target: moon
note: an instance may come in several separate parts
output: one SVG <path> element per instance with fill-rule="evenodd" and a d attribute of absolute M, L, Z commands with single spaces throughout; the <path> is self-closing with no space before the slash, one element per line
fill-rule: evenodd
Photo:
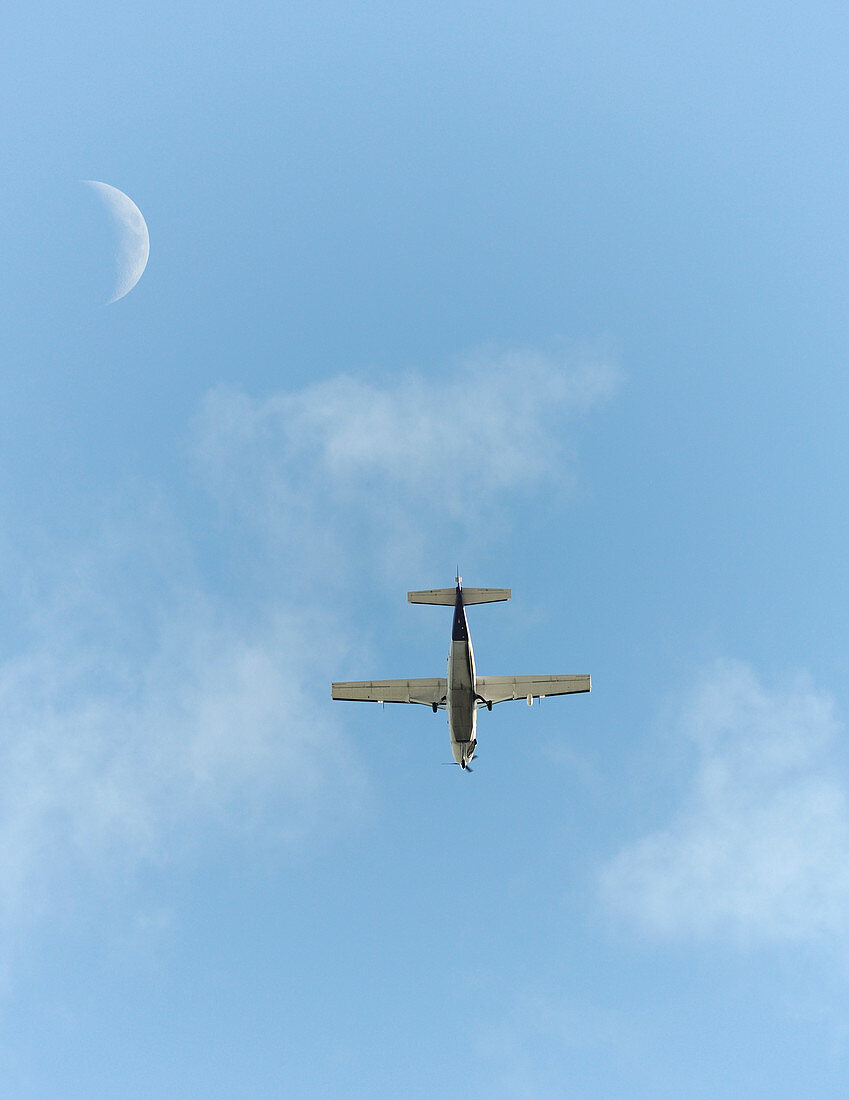
<path fill-rule="evenodd" d="M 116 237 L 115 248 L 116 277 L 112 294 L 107 303 L 111 304 L 123 297 L 136 285 L 144 271 L 149 257 L 150 246 L 148 229 L 141 211 L 125 193 L 107 183 L 91 180 L 83 180 L 85 184 L 93 189 L 106 208 L 112 222 Z"/>

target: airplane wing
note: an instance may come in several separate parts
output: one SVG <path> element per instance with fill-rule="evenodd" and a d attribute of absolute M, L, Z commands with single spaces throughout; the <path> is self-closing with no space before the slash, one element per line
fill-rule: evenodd
<path fill-rule="evenodd" d="M 477 677 L 475 687 L 476 693 L 488 703 L 495 703 L 512 700 L 576 693 L 583 693 L 591 691 L 591 677 L 587 675 L 553 675 L 551 676 L 525 676 Z"/>
<path fill-rule="evenodd" d="M 332 698 L 336 700 L 345 700 L 400 703 L 417 703 L 432 706 L 444 705 L 447 689 L 447 680 L 443 678 L 349 682 L 336 682 L 332 684 Z"/>

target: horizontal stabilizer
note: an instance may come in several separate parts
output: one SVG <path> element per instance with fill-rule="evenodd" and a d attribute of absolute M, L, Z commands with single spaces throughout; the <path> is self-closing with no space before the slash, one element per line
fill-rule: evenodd
<path fill-rule="evenodd" d="M 421 604 L 448 605 L 453 606 L 455 603 L 456 593 L 456 589 L 452 588 L 444 589 L 413 591 L 408 592 L 408 602 L 413 603 Z"/>
<path fill-rule="evenodd" d="M 489 588 L 462 588 L 463 603 L 467 605 L 506 601 L 511 598 L 511 589 Z M 423 604 L 454 605 L 456 597 L 456 588 L 407 592 L 409 603 Z"/>
<path fill-rule="evenodd" d="M 511 598 L 511 589 L 487 588 L 463 588 L 462 591 L 464 604 L 467 605 L 506 601 Z"/>

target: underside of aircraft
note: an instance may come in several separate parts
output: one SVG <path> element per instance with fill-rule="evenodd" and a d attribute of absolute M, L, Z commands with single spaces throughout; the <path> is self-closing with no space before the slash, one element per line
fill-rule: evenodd
<path fill-rule="evenodd" d="M 477 746 L 477 711 L 484 707 L 491 711 L 493 704 L 523 698 L 530 706 L 534 699 L 563 694 L 585 693 L 591 690 L 590 675 L 561 675 L 477 676 L 465 608 L 469 605 L 505 601 L 511 598 L 511 589 L 462 588 L 462 578 L 457 576 L 455 588 L 414 591 L 408 593 L 408 601 L 412 603 L 454 606 L 454 615 L 446 678 L 336 682 L 332 684 L 332 699 L 386 703 L 415 703 L 432 707 L 434 713 L 441 709 L 447 710 L 452 752 L 455 764 L 468 771 Z"/>

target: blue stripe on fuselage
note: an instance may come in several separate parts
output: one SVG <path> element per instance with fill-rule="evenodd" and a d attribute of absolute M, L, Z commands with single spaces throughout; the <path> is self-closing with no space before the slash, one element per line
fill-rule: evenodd
<path fill-rule="evenodd" d="M 463 601 L 461 585 L 457 584 L 454 615 L 452 630 L 452 641 L 457 641 L 468 642 L 468 628 Z"/>

